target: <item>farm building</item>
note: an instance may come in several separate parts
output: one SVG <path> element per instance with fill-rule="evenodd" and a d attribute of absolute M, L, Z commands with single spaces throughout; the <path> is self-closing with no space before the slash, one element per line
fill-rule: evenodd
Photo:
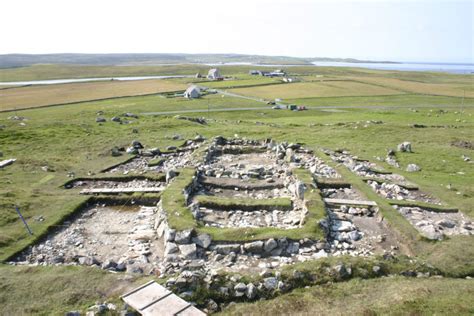
<path fill-rule="evenodd" d="M 201 94 L 200 91 L 199 87 L 193 85 L 189 87 L 188 87 L 185 92 L 184 95 L 185 98 L 191 99 L 195 98 L 199 98 Z"/>
<path fill-rule="evenodd" d="M 251 75 L 263 75 L 261 71 L 257 70 L 250 70 L 249 73 Z"/>
<path fill-rule="evenodd" d="M 216 68 L 212 68 L 214 69 L 210 69 L 208 73 L 207 78 L 211 80 L 217 80 L 222 79 L 222 77 L 218 69 Z"/>

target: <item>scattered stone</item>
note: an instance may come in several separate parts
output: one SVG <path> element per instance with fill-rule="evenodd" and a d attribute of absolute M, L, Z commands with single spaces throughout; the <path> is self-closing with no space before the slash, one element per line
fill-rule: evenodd
<path fill-rule="evenodd" d="M 263 280 L 263 285 L 267 290 L 272 291 L 276 290 L 278 286 L 278 279 L 274 277 L 268 277 Z"/>
<path fill-rule="evenodd" d="M 97 117 L 96 120 L 97 123 L 101 123 L 106 122 L 106 119 L 102 117 Z"/>
<path fill-rule="evenodd" d="M 421 167 L 417 166 L 419 165 L 413 164 L 408 164 L 407 168 L 406 169 L 407 172 L 416 172 L 421 171 Z"/>
<path fill-rule="evenodd" d="M 412 151 L 411 143 L 409 142 L 404 142 L 402 143 L 397 146 L 397 150 L 400 152 L 406 152 L 411 153 Z"/>

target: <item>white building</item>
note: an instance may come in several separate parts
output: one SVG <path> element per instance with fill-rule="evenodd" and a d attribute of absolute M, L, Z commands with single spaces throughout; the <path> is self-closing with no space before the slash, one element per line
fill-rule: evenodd
<path fill-rule="evenodd" d="M 207 77 L 210 80 L 217 80 L 222 79 L 222 77 L 218 69 L 216 68 L 214 68 L 209 70 Z"/>
<path fill-rule="evenodd" d="M 189 87 L 185 90 L 184 97 L 189 98 L 187 99 L 199 98 L 201 94 L 200 95 L 200 91 L 199 87 L 193 85 Z"/>

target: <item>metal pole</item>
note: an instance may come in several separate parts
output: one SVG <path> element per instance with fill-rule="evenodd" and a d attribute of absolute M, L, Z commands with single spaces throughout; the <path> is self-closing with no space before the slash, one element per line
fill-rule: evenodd
<path fill-rule="evenodd" d="M 22 215 L 18 207 L 17 206 L 15 207 L 16 211 L 23 222 L 28 231 L 30 235 L 34 235 L 33 234 L 26 221 Z"/>

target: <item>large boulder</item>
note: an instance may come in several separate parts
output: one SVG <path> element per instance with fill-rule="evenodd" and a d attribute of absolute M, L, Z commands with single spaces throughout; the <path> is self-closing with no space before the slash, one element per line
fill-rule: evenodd
<path fill-rule="evenodd" d="M 189 244 L 191 240 L 192 231 L 194 230 L 190 229 L 192 230 L 185 230 L 176 232 L 174 240 L 176 244 Z"/>
<path fill-rule="evenodd" d="M 192 237 L 192 242 L 201 247 L 205 249 L 207 249 L 210 245 L 212 241 L 211 236 L 208 234 L 200 234 L 196 237 Z"/>
<path fill-rule="evenodd" d="M 195 259 L 197 255 L 197 249 L 195 244 L 186 244 L 184 245 L 180 245 L 179 248 L 181 254 L 184 259 Z"/>
<path fill-rule="evenodd" d="M 176 253 L 178 252 L 178 248 L 176 244 L 172 242 L 167 242 L 165 247 L 164 254 L 166 256 L 170 254 Z"/>
<path fill-rule="evenodd" d="M 270 252 L 276 248 L 278 247 L 278 243 L 275 241 L 276 240 L 272 238 L 265 241 L 264 246 L 264 251 L 269 253 Z"/>
<path fill-rule="evenodd" d="M 238 244 L 224 244 L 220 245 L 216 245 L 213 250 L 217 253 L 219 254 L 226 255 L 230 254 L 231 252 L 236 253 L 240 253 L 240 245 Z"/>
<path fill-rule="evenodd" d="M 264 245 L 263 241 L 255 241 L 253 242 L 245 243 L 244 246 L 245 251 L 248 252 L 255 254 L 259 254 L 262 253 Z"/>

